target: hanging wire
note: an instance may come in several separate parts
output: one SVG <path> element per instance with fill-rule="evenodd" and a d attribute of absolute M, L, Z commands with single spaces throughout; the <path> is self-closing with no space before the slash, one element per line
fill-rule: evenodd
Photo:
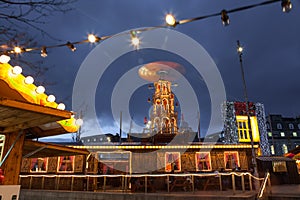
<path fill-rule="evenodd" d="M 281 7 L 282 5 L 283 12 L 288 12 L 292 7 L 290 0 L 271 0 L 265 1 L 260 3 L 244 6 L 228 10 L 224 10 L 224 9 L 220 12 L 193 18 L 184 19 L 177 21 L 169 16 L 168 15 L 168 20 L 166 19 L 166 24 L 158 26 L 143 28 L 132 30 L 125 32 L 112 35 L 98 37 L 97 35 L 89 34 L 86 40 L 79 41 L 73 42 L 69 42 L 62 44 L 46 46 L 25 48 L 15 47 L 9 50 L 1 51 L 0 50 L 0 54 L 15 54 L 40 50 L 42 58 L 47 56 L 47 49 L 63 47 L 67 46 L 70 50 L 75 51 L 76 49 L 75 45 L 87 43 L 98 43 L 109 38 L 124 35 L 130 35 L 132 38 L 132 33 L 138 34 L 142 32 L 154 30 L 159 28 L 174 27 L 177 25 L 180 25 L 209 18 L 219 16 L 221 16 L 222 22 L 225 26 L 229 24 L 229 19 L 228 14 L 231 13 L 239 12 L 257 7 L 272 4 L 277 2 L 281 2 Z M 171 24 L 167 21 L 169 21 L 173 22 Z"/>

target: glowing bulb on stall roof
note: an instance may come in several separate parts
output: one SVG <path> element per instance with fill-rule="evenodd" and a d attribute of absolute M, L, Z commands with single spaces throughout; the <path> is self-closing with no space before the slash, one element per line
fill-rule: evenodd
<path fill-rule="evenodd" d="M 8 63 L 10 61 L 10 57 L 8 55 L 4 55 L 4 54 L 0 56 L 0 63 Z"/>
<path fill-rule="evenodd" d="M 83 124 L 83 120 L 81 119 L 77 119 L 75 122 L 75 123 L 77 126 L 81 126 Z"/>
<path fill-rule="evenodd" d="M 19 66 L 14 66 L 12 70 L 12 73 L 15 75 L 21 74 L 22 72 L 22 68 Z"/>
<path fill-rule="evenodd" d="M 60 102 L 57 106 L 57 109 L 61 110 L 65 110 L 65 104 L 61 103 Z"/>
<path fill-rule="evenodd" d="M 27 76 L 24 81 L 26 84 L 33 84 L 34 80 L 33 77 L 29 76 Z"/>
<path fill-rule="evenodd" d="M 55 97 L 54 95 L 50 95 L 47 97 L 47 101 L 50 102 L 54 102 L 56 98 Z"/>
<path fill-rule="evenodd" d="M 45 92 L 45 88 L 42 86 L 38 86 L 36 89 L 36 93 L 41 94 L 43 94 Z"/>
<path fill-rule="evenodd" d="M 94 43 L 99 41 L 100 39 L 100 38 L 93 34 L 89 34 L 88 36 L 88 40 L 90 43 Z"/>

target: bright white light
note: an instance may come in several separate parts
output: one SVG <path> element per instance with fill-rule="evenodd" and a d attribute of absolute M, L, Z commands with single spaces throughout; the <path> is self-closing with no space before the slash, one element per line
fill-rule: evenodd
<path fill-rule="evenodd" d="M 241 53 L 243 52 L 243 47 L 239 46 L 237 50 L 240 54 Z"/>
<path fill-rule="evenodd" d="M 42 86 L 38 86 L 36 89 L 36 93 L 41 94 L 43 94 L 45 92 L 45 88 Z"/>
<path fill-rule="evenodd" d="M 60 102 L 57 106 L 57 109 L 61 110 L 65 110 L 65 104 L 61 103 Z"/>
<path fill-rule="evenodd" d="M 165 18 L 165 20 L 168 26 L 169 25 L 170 26 L 174 26 L 176 24 L 176 20 L 174 16 L 171 14 L 167 14 Z"/>
<path fill-rule="evenodd" d="M 33 84 L 34 80 L 33 77 L 29 76 L 27 76 L 24 81 L 26 84 Z"/>
<path fill-rule="evenodd" d="M 139 38 L 137 37 L 132 37 L 131 41 L 133 46 L 139 46 L 140 42 Z"/>
<path fill-rule="evenodd" d="M 13 66 L 12 73 L 15 75 L 17 75 L 22 73 L 22 68 L 19 66 L 15 66 L 14 68 Z"/>
<path fill-rule="evenodd" d="M 10 57 L 6 55 L 4 55 L 4 54 L 0 56 L 0 62 L 3 63 L 8 63 L 10 61 Z"/>
<path fill-rule="evenodd" d="M 50 95 L 47 97 L 47 101 L 50 102 L 54 102 L 56 98 L 55 97 L 54 95 Z"/>
<path fill-rule="evenodd" d="M 17 53 L 21 53 L 22 51 L 23 50 L 19 47 L 14 47 L 14 52 Z"/>
<path fill-rule="evenodd" d="M 90 43 L 94 43 L 98 40 L 96 36 L 92 34 L 89 34 L 88 37 L 88 39 Z"/>
<path fill-rule="evenodd" d="M 81 119 L 77 119 L 75 122 L 76 125 L 78 126 L 82 126 L 83 122 L 83 120 Z"/>

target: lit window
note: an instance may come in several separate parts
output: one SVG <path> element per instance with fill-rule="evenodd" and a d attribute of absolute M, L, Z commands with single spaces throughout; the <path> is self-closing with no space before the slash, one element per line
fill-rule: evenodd
<path fill-rule="evenodd" d="M 181 164 L 180 153 L 178 152 L 168 152 L 166 153 L 165 154 L 165 171 L 168 172 L 180 172 L 181 170 Z"/>
<path fill-rule="evenodd" d="M 274 145 L 271 145 L 270 148 L 272 156 L 273 155 L 275 154 L 275 150 Z"/>
<path fill-rule="evenodd" d="M 297 137 L 297 135 L 298 137 L 297 132 L 293 132 L 293 137 Z"/>
<path fill-rule="evenodd" d="M 290 123 L 289 125 L 289 129 L 294 129 L 294 125 Z"/>
<path fill-rule="evenodd" d="M 211 166 L 211 161 L 210 152 L 196 152 L 195 156 L 196 162 L 196 171 L 210 171 L 212 169 Z"/>
<path fill-rule="evenodd" d="M 282 129 L 282 125 L 279 123 L 277 123 L 277 129 Z"/>
<path fill-rule="evenodd" d="M 93 140 L 95 143 L 96 139 L 96 138 L 94 138 Z"/>
<path fill-rule="evenodd" d="M 239 140 L 242 142 L 248 141 L 250 138 L 249 133 L 248 122 L 249 121 L 245 120 L 239 119 L 241 120 L 237 120 L 238 132 L 239 136 Z"/>
<path fill-rule="evenodd" d="M 90 142 L 90 139 L 87 139 L 87 142 Z"/>
<path fill-rule="evenodd" d="M 284 154 L 288 153 L 288 149 L 286 144 L 283 144 L 282 146 L 282 150 L 283 154 Z"/>
<path fill-rule="evenodd" d="M 236 169 L 236 168 L 240 167 L 238 152 L 236 151 L 225 151 L 224 153 L 224 157 L 225 169 Z"/>
<path fill-rule="evenodd" d="M 30 171 L 33 172 L 46 172 L 47 170 L 48 158 L 32 158 L 31 161 L 31 166 Z"/>
<path fill-rule="evenodd" d="M 268 132 L 268 136 L 271 137 L 272 137 L 272 132 Z"/>
<path fill-rule="evenodd" d="M 74 166 L 74 157 L 76 156 L 61 156 L 60 158 L 59 156 L 58 163 L 58 167 L 57 171 L 60 172 L 73 172 Z"/>
<path fill-rule="evenodd" d="M 285 133 L 283 132 L 280 133 L 281 137 L 285 137 Z"/>
<path fill-rule="evenodd" d="M 80 140 L 82 141 L 83 144 L 84 142 L 84 140 Z"/>

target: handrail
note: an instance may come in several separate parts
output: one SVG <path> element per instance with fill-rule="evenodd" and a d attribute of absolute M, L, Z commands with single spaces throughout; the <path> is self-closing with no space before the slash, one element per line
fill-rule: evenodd
<path fill-rule="evenodd" d="M 263 180 L 263 182 L 258 193 L 257 198 L 258 199 L 262 199 L 264 195 L 264 192 L 266 188 L 268 181 L 270 177 L 270 173 L 268 171 L 267 173 L 266 171 L 265 176 Z"/>
<path fill-rule="evenodd" d="M 146 181 L 148 177 L 166 177 L 167 180 L 170 177 L 190 177 L 193 181 L 192 185 L 194 185 L 194 177 L 214 177 L 219 178 L 219 187 L 222 192 L 222 176 L 232 176 L 232 183 L 233 195 L 236 189 L 234 176 L 242 177 L 242 189 L 244 193 L 245 187 L 244 176 L 249 176 L 249 186 L 251 191 L 252 189 L 251 177 L 260 181 L 265 179 L 264 178 L 254 177 L 251 173 L 247 172 L 216 172 L 212 173 L 195 173 L 175 174 L 126 174 L 108 175 L 104 175 L 88 174 L 84 175 L 80 174 L 36 174 L 20 175 L 20 182 L 22 178 L 30 178 L 31 181 L 34 178 L 48 178 L 56 178 L 58 183 L 56 189 L 58 188 L 60 178 L 72 178 L 72 185 L 75 178 L 87 178 L 88 181 L 91 178 L 103 178 L 103 191 L 105 191 L 107 178 L 122 178 L 121 182 L 122 190 L 126 192 L 128 188 L 127 187 L 127 181 L 131 178 L 144 178 Z M 145 189 L 145 193 L 147 193 L 147 183 L 144 185 Z M 194 193 L 194 186 L 192 186 L 192 190 Z M 169 193 L 169 183 L 167 190 Z M 71 186 L 71 190 L 74 188 Z M 31 182 L 30 183 L 30 189 L 31 187 Z"/>

